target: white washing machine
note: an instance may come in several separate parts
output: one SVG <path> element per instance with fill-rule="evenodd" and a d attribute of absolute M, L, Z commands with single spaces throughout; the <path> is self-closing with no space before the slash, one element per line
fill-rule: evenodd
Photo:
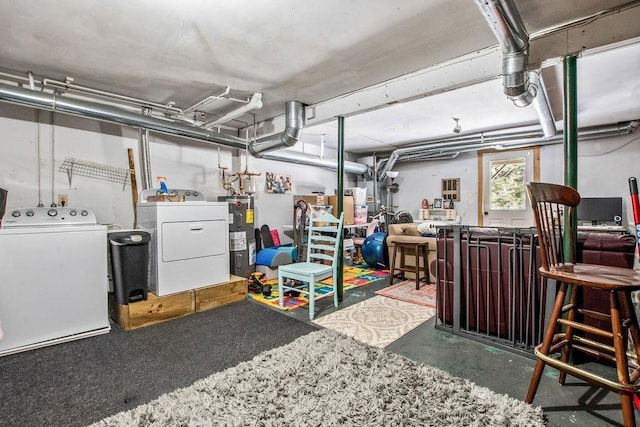
<path fill-rule="evenodd" d="M 106 226 L 97 224 L 95 215 L 89 209 L 61 208 L 28 208 L 11 210 L 4 215 L 0 232 L 0 321 L 5 335 L 0 343 L 0 356 L 92 336 L 109 332 L 107 264 Z"/>
<path fill-rule="evenodd" d="M 193 190 L 170 190 L 173 195 L 184 196 L 184 201 L 176 202 L 146 202 L 148 197 L 156 194 L 156 190 L 150 189 L 142 192 L 138 206 L 138 225 L 151 234 L 151 246 L 149 288 L 155 295 L 162 296 L 230 281 L 228 237 L 228 202 L 207 202 L 202 194 Z"/>

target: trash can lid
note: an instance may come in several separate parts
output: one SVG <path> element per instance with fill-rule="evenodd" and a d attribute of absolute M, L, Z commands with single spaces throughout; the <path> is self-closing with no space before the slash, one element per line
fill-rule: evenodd
<path fill-rule="evenodd" d="M 150 233 L 144 231 L 138 230 L 132 230 L 134 231 L 118 232 L 114 232 L 108 233 L 108 238 L 111 243 L 123 245 L 134 245 L 148 243 L 151 239 Z"/>

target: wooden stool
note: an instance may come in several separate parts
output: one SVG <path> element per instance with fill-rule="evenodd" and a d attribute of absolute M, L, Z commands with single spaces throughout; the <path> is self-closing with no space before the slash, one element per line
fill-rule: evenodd
<path fill-rule="evenodd" d="M 560 371 L 559 382 L 563 385 L 567 374 L 620 394 L 624 426 L 635 426 L 633 395 L 640 390 L 640 369 L 637 358 L 640 353 L 640 331 L 631 298 L 631 291 L 640 290 L 640 272 L 631 269 L 574 262 L 575 247 L 573 221 L 567 221 L 568 229 L 563 231 L 564 218 L 558 215 L 562 212 L 568 218 L 572 218 L 574 210 L 580 199 L 578 192 L 572 188 L 553 184 L 529 182 L 526 186 L 534 211 L 542 264 L 539 271 L 543 277 L 557 281 L 560 285 L 544 338 L 542 343 L 535 347 L 535 353 L 538 359 L 524 402 L 533 403 L 545 365 L 552 366 Z M 571 351 L 579 351 L 616 364 L 616 379 L 610 379 L 574 365 L 570 362 Z M 583 288 L 593 288 L 609 294 L 609 312 L 600 312 L 584 309 L 581 305 Z M 606 320 L 611 324 L 611 331 L 583 323 L 583 318 Z M 602 343 L 576 335 L 575 331 L 587 332 L 607 339 L 607 343 Z M 635 354 L 628 350 L 629 336 Z"/>
<path fill-rule="evenodd" d="M 420 260 L 422 258 L 424 279 L 429 283 L 428 262 L 428 243 L 423 241 L 417 241 L 415 237 L 409 241 L 402 241 L 396 240 L 391 243 L 394 245 L 394 250 L 390 260 L 390 284 L 393 284 L 393 282 L 395 271 L 400 271 L 402 275 L 402 279 L 405 279 L 404 272 L 411 272 L 415 274 L 416 290 L 420 290 L 420 274 L 421 270 L 420 265 Z M 408 249 L 412 249 L 415 254 L 415 266 L 407 266 L 405 261 L 406 251 Z M 395 266 L 396 258 L 398 255 L 398 251 L 400 251 L 400 266 Z"/>

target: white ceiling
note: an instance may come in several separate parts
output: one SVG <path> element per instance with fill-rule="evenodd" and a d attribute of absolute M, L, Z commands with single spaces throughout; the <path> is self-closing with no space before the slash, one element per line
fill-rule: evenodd
<path fill-rule="evenodd" d="M 462 128 L 460 135 L 533 125 L 538 125 L 539 121 L 533 105 L 518 108 L 502 94 L 502 81 L 498 78 L 435 95 L 350 117 L 345 119 L 345 145 L 353 152 L 381 152 L 407 144 L 456 136 L 453 130 L 455 124 L 453 117 L 457 117 Z M 640 43 L 600 52 L 596 55 L 577 58 L 578 104 L 578 126 L 585 127 L 640 119 Z M 562 90 L 563 82 L 563 64 L 557 64 L 544 69 L 543 74 L 558 130 L 562 130 L 563 108 Z M 337 146 L 337 122 L 333 121 L 325 124 L 304 128 L 302 141 L 319 141 L 322 135 L 327 146 Z"/>
<path fill-rule="evenodd" d="M 498 72 L 480 77 L 471 72 L 437 88 L 416 85 L 409 96 L 388 95 L 395 100 L 415 99 L 383 108 L 381 103 L 358 106 L 340 109 L 349 96 L 420 71 L 442 69 L 439 81 L 448 79 L 446 65 L 458 58 L 470 58 L 468 68 L 498 42 L 472 0 L 326 0 L 306 3 L 298 0 L 179 0 L 85 0 L 4 1 L 0 18 L 0 66 L 7 72 L 24 74 L 30 70 L 38 77 L 62 80 L 71 76 L 77 84 L 186 108 L 211 95 L 218 95 L 229 85 L 233 98 L 246 99 L 254 92 L 262 92 L 264 107 L 226 124 L 239 130 L 251 124 L 283 115 L 285 101 L 298 100 L 308 105 L 331 104 L 335 115 L 345 115 L 345 148 L 354 152 L 388 151 L 403 144 L 453 135 L 454 117 L 458 117 L 464 133 L 538 123 L 533 107 L 518 108 L 505 98 L 499 77 L 499 54 L 494 62 Z M 616 42 L 626 47 L 578 58 L 579 105 L 579 125 L 590 125 L 640 118 L 640 46 L 637 19 L 640 1 L 608 0 L 538 1 L 514 0 L 532 39 L 530 63 L 543 65 L 543 74 L 555 117 L 562 120 L 562 63 L 556 60 L 569 52 Z M 337 137 L 336 121 L 326 117 L 315 121 L 310 118 L 301 142 L 335 145 Z M 203 121 L 216 118 L 237 102 L 217 102 L 204 109 Z M 555 32 L 549 30 L 588 17 L 581 27 Z M 611 25 L 608 19 L 629 24 Z"/>

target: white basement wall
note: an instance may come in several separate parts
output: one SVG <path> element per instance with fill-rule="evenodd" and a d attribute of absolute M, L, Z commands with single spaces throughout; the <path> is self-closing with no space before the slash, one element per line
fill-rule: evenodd
<path fill-rule="evenodd" d="M 131 188 L 118 183 L 77 175 L 70 177 L 58 170 L 63 161 L 70 157 L 123 168 L 128 168 L 127 148 L 132 148 L 135 154 L 139 188 L 142 191 L 138 150 L 139 144 L 139 131 L 133 128 L 55 113 L 55 128 L 51 124 L 53 113 L 0 103 L 0 187 L 9 190 L 7 209 L 37 206 L 40 201 L 46 207 L 56 202 L 59 194 L 68 195 L 70 206 L 90 209 L 95 212 L 100 223 L 126 228 L 133 226 L 133 212 Z M 232 173 L 245 169 L 246 156 L 238 150 L 152 133 L 150 137 L 151 173 L 153 179 L 160 175 L 166 176 L 168 187 L 194 189 L 202 192 L 210 202 L 227 193 L 222 187 L 220 165 Z M 640 177 L 640 140 L 637 135 L 579 142 L 578 175 L 578 189 L 584 197 L 622 197 L 625 213 L 624 222 L 630 225 L 633 219 L 629 198 L 628 177 Z M 455 204 L 463 224 L 477 225 L 477 202 L 478 161 L 475 153 L 466 153 L 453 160 L 397 163 L 399 192 L 394 194 L 394 202 L 400 210 L 409 210 L 417 219 L 422 199 L 439 197 L 442 178 L 461 178 L 462 200 Z M 337 184 L 335 171 L 308 166 L 259 159 L 249 156 L 247 170 L 262 174 L 256 178 L 258 191 L 255 195 L 256 227 L 265 224 L 278 229 L 284 241 L 288 242 L 282 226 L 291 224 L 293 213 L 293 196 L 266 193 L 265 172 L 291 175 L 294 194 L 308 194 L 314 190 L 334 194 Z M 564 181 L 562 144 L 541 147 L 541 181 L 560 183 Z M 354 176 L 346 175 L 345 188 L 353 185 Z"/>
<path fill-rule="evenodd" d="M 633 225 L 633 215 L 630 203 L 628 180 L 631 176 L 640 179 L 640 137 L 636 134 L 589 141 L 580 141 L 578 147 L 578 189 L 583 197 L 623 197 L 623 224 Z M 476 153 L 465 153 L 452 160 L 416 162 L 398 162 L 393 169 L 400 172 L 396 181 L 400 187 L 399 192 L 394 195 L 394 202 L 400 210 L 409 210 L 417 219 L 422 199 L 426 198 L 431 201 L 437 197 L 441 197 L 441 180 L 447 178 L 460 178 L 461 186 L 461 201 L 454 203 L 463 224 L 472 225 L 478 224 L 478 161 Z M 562 184 L 564 180 L 564 151 L 562 143 L 541 147 L 541 181 Z"/>
<path fill-rule="evenodd" d="M 48 112 L 4 103 L 0 103 L 0 187 L 8 190 L 7 210 L 57 203 L 58 195 L 67 195 L 71 207 L 88 208 L 96 214 L 99 223 L 127 229 L 133 227 L 133 205 L 130 185 L 74 174 L 70 182 L 67 174 L 58 170 L 65 159 L 73 158 L 121 168 L 128 168 L 127 148 L 134 149 L 138 187 L 142 192 L 142 182 L 139 158 L 139 131 L 135 128 Z M 290 163 L 271 161 L 249 157 L 247 165 L 245 154 L 239 150 L 153 133 L 149 133 L 151 171 L 154 187 L 158 187 L 155 176 L 166 176 L 168 188 L 193 189 L 202 192 L 208 201 L 217 201 L 218 197 L 227 194 L 222 186 L 219 166 L 226 167 L 229 174 L 245 170 L 262 174 L 256 178 L 257 183 L 255 223 L 257 227 L 267 223 L 271 228 L 277 228 L 284 242 L 291 241 L 283 234 L 283 225 L 292 224 L 293 195 L 266 193 L 265 172 L 288 174 L 292 178 L 293 194 L 307 194 L 314 190 L 334 195 L 337 185 L 336 171 Z"/>

